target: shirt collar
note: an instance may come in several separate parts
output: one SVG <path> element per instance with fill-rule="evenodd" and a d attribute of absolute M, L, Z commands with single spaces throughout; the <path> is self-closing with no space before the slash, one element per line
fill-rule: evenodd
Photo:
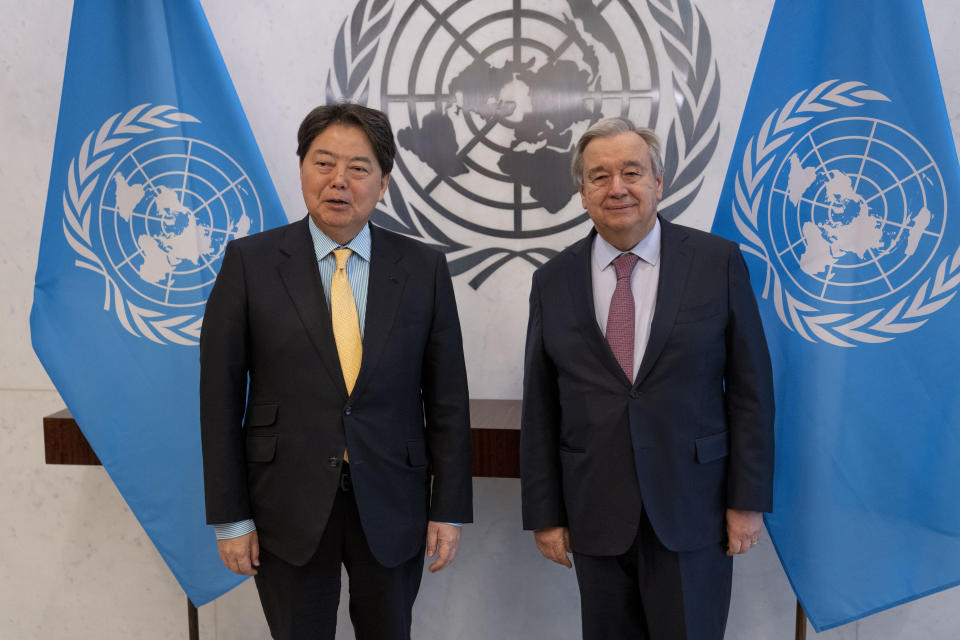
<path fill-rule="evenodd" d="M 368 262 L 370 261 L 371 241 L 371 237 L 369 224 L 364 225 L 358 234 L 345 245 L 340 245 L 330 238 L 322 231 L 317 227 L 312 218 L 309 218 L 309 228 L 318 261 L 329 255 L 332 251 L 343 246 L 352 250 L 352 252 Z"/>
<path fill-rule="evenodd" d="M 661 226 L 657 217 L 653 229 L 639 242 L 633 247 L 625 252 L 618 249 L 611 244 L 598 233 L 595 239 L 593 247 L 593 259 L 597 269 L 602 270 L 608 267 L 614 259 L 623 253 L 633 253 L 647 263 L 654 266 L 658 263 L 661 253 Z"/>

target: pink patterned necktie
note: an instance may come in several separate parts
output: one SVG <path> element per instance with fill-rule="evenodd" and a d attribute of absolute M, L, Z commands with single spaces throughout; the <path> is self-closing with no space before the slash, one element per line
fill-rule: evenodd
<path fill-rule="evenodd" d="M 633 364 L 634 358 L 635 318 L 635 305 L 631 288 L 631 274 L 639 258 L 634 253 L 624 253 L 613 260 L 617 280 L 609 310 L 606 328 L 606 339 L 616 359 L 632 384 L 634 380 Z"/>

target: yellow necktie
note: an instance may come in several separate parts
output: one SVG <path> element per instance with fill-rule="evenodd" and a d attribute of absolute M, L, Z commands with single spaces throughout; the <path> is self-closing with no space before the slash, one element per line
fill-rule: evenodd
<path fill-rule="evenodd" d="M 345 269 L 351 250 L 345 248 L 333 250 L 336 261 L 336 270 L 333 276 L 331 286 L 331 309 L 333 332 L 345 383 L 349 395 L 352 391 L 360 369 L 362 354 L 362 343 L 355 300 Z"/>
<path fill-rule="evenodd" d="M 351 252 L 349 248 L 333 250 L 336 261 L 336 270 L 331 281 L 331 313 L 334 337 L 348 395 L 352 392 L 360 368 L 362 356 L 362 344 L 355 300 L 346 273 L 346 264 Z M 344 450 L 344 462 L 348 461 L 348 453 Z"/>

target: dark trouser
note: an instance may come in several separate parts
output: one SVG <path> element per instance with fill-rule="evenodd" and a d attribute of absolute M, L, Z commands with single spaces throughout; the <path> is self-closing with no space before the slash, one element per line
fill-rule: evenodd
<path fill-rule="evenodd" d="M 625 554 L 618 556 L 592 556 L 574 553 L 574 561 L 580 590 L 583 633 L 584 640 L 722 640 L 729 608 L 732 577 L 732 558 L 725 556 L 725 546 L 718 544 L 692 552 L 672 552 L 659 541 L 644 511 L 636 539 Z"/>
<path fill-rule="evenodd" d="M 396 568 L 385 568 L 373 557 L 362 529 L 354 496 L 347 482 L 337 495 L 324 533 L 315 555 L 303 567 L 291 565 L 261 548 L 259 572 L 255 579 L 263 608 L 272 636 L 277 640 L 334 640 L 341 585 L 341 562 L 349 574 L 350 614 L 357 640 L 409 640 L 413 605 L 420 585 L 424 559 L 423 550 Z"/>

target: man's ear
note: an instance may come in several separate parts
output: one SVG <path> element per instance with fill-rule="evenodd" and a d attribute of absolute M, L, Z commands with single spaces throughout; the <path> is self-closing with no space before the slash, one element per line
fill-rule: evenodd
<path fill-rule="evenodd" d="M 384 196 L 390 181 L 390 174 L 385 174 L 381 179 L 381 184 L 379 198 L 378 200 L 382 200 Z"/>

